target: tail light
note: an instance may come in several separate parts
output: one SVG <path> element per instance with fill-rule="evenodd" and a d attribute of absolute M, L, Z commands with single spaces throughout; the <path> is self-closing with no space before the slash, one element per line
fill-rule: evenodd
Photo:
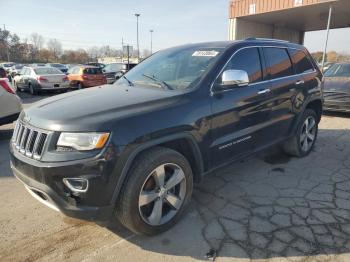
<path fill-rule="evenodd" d="M 68 77 L 66 75 L 63 79 L 63 81 L 69 81 Z"/>
<path fill-rule="evenodd" d="M 37 80 L 40 82 L 47 82 L 49 81 L 45 78 L 41 76 L 37 77 Z"/>
<path fill-rule="evenodd" d="M 7 82 L 8 81 L 2 80 L 0 80 L 0 86 L 5 89 L 8 93 L 15 94 L 15 93 L 12 89 Z"/>

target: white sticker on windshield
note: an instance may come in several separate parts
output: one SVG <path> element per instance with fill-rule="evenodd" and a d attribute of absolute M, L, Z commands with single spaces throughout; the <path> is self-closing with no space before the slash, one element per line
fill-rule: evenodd
<path fill-rule="evenodd" d="M 218 55 L 220 53 L 217 51 L 211 50 L 213 51 L 195 51 L 192 55 L 192 56 L 203 57 L 214 57 Z"/>

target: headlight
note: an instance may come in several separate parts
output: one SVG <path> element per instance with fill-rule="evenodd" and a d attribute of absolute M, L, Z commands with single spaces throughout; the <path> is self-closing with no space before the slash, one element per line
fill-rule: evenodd
<path fill-rule="evenodd" d="M 57 146 L 68 147 L 78 150 L 83 151 L 103 148 L 107 141 L 109 136 L 109 133 L 61 133 L 57 143 Z"/>

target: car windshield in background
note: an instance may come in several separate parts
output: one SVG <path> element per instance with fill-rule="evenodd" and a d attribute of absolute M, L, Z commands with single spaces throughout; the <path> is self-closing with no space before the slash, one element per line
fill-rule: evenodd
<path fill-rule="evenodd" d="M 102 70 L 99 68 L 85 68 L 83 72 L 85 74 L 91 75 L 102 74 Z"/>
<path fill-rule="evenodd" d="M 65 66 L 61 64 L 51 64 L 50 63 L 51 67 L 60 68 L 64 68 Z"/>
<path fill-rule="evenodd" d="M 158 52 L 145 60 L 125 75 L 127 79 L 133 83 L 148 86 L 166 86 L 170 89 L 185 89 L 191 87 L 191 85 L 199 81 L 207 70 L 212 66 L 223 49 L 219 48 L 202 48 L 197 46 L 195 47 L 191 47 L 170 49 Z M 124 77 L 116 82 L 126 81 Z"/>
<path fill-rule="evenodd" d="M 123 68 L 123 64 L 114 63 L 116 64 L 111 64 L 105 65 L 107 66 L 103 69 L 107 72 L 117 72 L 122 70 Z"/>
<path fill-rule="evenodd" d="M 350 77 L 350 63 L 348 64 L 335 64 L 330 67 L 324 74 L 327 77 Z"/>
<path fill-rule="evenodd" d="M 16 64 L 15 69 L 21 69 L 25 66 L 23 65 L 17 65 Z"/>
<path fill-rule="evenodd" d="M 63 73 L 59 70 L 55 68 L 51 68 L 47 67 L 49 68 L 38 68 L 34 69 L 35 73 L 38 75 L 44 75 L 57 74 L 61 74 Z"/>

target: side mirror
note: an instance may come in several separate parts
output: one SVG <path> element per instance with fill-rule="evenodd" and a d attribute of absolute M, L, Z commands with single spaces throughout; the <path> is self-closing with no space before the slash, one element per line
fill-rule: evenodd
<path fill-rule="evenodd" d="M 239 87 L 246 86 L 249 84 L 249 77 L 247 72 L 242 70 L 227 70 L 223 72 L 222 77 L 222 81 L 220 86 L 223 88 L 235 87 Z"/>
<path fill-rule="evenodd" d="M 101 70 L 103 71 L 101 72 L 106 73 L 106 70 L 104 69 Z"/>

